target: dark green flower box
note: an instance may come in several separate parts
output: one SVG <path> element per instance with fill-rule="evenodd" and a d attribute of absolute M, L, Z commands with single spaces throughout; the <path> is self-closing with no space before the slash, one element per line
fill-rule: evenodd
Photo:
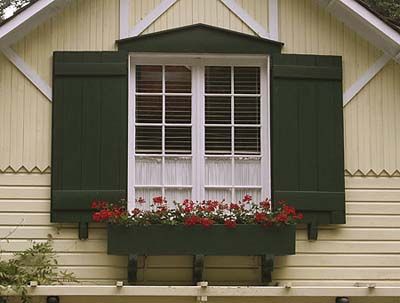
<path fill-rule="evenodd" d="M 162 225 L 140 226 L 125 226 L 108 224 L 108 253 L 118 255 L 221 255 L 288 255 L 295 254 L 295 245 L 296 225 L 291 225 L 266 228 L 259 225 L 239 225 L 234 229 L 230 229 L 222 225 L 215 225 L 209 228 L 205 228 L 198 225 L 190 227 L 181 225 L 175 226 Z"/>

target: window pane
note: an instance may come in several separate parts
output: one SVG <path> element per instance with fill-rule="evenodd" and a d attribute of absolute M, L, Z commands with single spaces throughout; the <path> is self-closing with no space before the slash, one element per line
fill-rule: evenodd
<path fill-rule="evenodd" d="M 162 123 L 162 96 L 146 96 L 136 95 L 136 123 Z"/>
<path fill-rule="evenodd" d="M 188 67 L 182 66 L 166 66 L 165 71 L 166 93 L 191 93 L 191 71 Z"/>
<path fill-rule="evenodd" d="M 235 154 L 259 154 L 261 149 L 260 144 L 260 129 L 255 127 L 235 127 Z"/>
<path fill-rule="evenodd" d="M 167 157 L 165 161 L 165 184 L 172 185 L 190 185 L 192 181 L 192 164 L 191 166 L 192 159 L 189 157 Z"/>
<path fill-rule="evenodd" d="M 166 123 L 191 123 L 191 96 L 166 96 Z"/>
<path fill-rule="evenodd" d="M 262 201 L 261 192 L 261 190 L 259 189 L 235 189 L 235 202 L 241 201 L 245 195 L 251 195 L 252 197 L 253 202 L 255 202 L 257 203 Z M 268 197 L 263 197 L 266 198 Z"/>
<path fill-rule="evenodd" d="M 230 153 L 231 151 L 231 127 L 205 127 L 205 147 L 206 153 L 215 153 L 213 154 Z"/>
<path fill-rule="evenodd" d="M 165 147 L 166 153 L 191 153 L 191 127 L 165 127 Z"/>
<path fill-rule="evenodd" d="M 236 124 L 260 124 L 260 97 L 234 97 L 234 116 Z"/>
<path fill-rule="evenodd" d="M 231 93 L 231 67 L 226 67 L 206 66 L 205 69 L 205 93 Z"/>
<path fill-rule="evenodd" d="M 260 94 L 260 67 L 234 67 L 234 94 Z"/>
<path fill-rule="evenodd" d="M 153 198 L 157 196 L 161 196 L 162 192 L 161 188 L 144 188 L 136 187 L 135 190 L 135 196 L 136 200 L 140 199 L 144 202 L 140 203 L 136 203 L 135 207 L 137 207 L 143 209 L 150 209 L 150 205 L 153 204 Z"/>
<path fill-rule="evenodd" d="M 232 185 L 232 158 L 206 158 L 205 165 L 205 185 Z"/>
<path fill-rule="evenodd" d="M 205 101 L 205 118 L 206 124 L 231 124 L 231 97 L 214 97 L 206 96 Z"/>
<path fill-rule="evenodd" d="M 161 127 L 155 126 L 136 126 L 136 153 L 161 153 L 162 149 L 162 131 Z"/>
<path fill-rule="evenodd" d="M 189 188 L 180 189 L 176 188 L 166 188 L 165 192 L 165 196 L 167 200 L 167 205 L 172 208 L 174 206 L 173 202 L 175 201 L 180 203 L 184 201 L 186 199 L 190 199 L 192 195 L 191 193 L 191 189 Z"/>
<path fill-rule="evenodd" d="M 243 186 L 248 185 L 256 185 L 261 186 L 261 159 L 245 158 L 235 159 L 235 185 Z"/>
<path fill-rule="evenodd" d="M 162 159 L 159 157 L 136 157 L 135 164 L 135 181 L 137 185 L 158 185 L 162 184 Z"/>
<path fill-rule="evenodd" d="M 136 65 L 136 92 L 153 92 L 162 93 L 162 66 L 139 65 Z"/>
<path fill-rule="evenodd" d="M 232 198 L 232 194 L 231 189 L 213 189 L 209 188 L 211 189 L 206 189 L 205 193 L 206 197 L 205 199 L 208 200 L 219 200 L 217 201 L 225 200 L 229 202 L 231 202 Z"/>

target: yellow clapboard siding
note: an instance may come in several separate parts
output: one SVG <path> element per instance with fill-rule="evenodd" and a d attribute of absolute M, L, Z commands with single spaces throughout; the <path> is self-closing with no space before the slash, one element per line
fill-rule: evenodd
<path fill-rule="evenodd" d="M 393 202 L 389 203 L 385 202 L 380 202 L 376 203 L 374 202 L 370 203 L 354 202 L 347 202 L 346 205 L 346 210 L 347 214 L 362 214 L 377 215 L 386 214 L 391 215 L 400 213 L 400 203 L 398 202 Z"/>
<path fill-rule="evenodd" d="M 377 240 L 384 241 L 389 240 L 393 241 L 400 240 L 399 233 L 400 235 L 400 228 L 370 228 L 366 227 L 360 228 L 347 227 L 345 225 L 340 228 L 331 227 L 331 229 L 321 229 L 325 227 L 321 227 L 318 233 L 318 240 L 334 240 L 346 241 L 351 240 L 355 241 L 358 240 L 362 241 Z M 307 231 L 297 229 L 297 240 L 307 240 Z"/>
<path fill-rule="evenodd" d="M 75 225 L 67 228 L 59 225 L 60 224 L 54 224 L 47 226 L 38 226 L 40 225 L 27 226 L 23 225 L 25 224 L 8 226 L 2 224 L 0 227 L 0 239 L 4 238 L 7 234 L 7 239 L 30 239 L 34 240 L 36 239 L 40 240 L 47 239 L 69 239 L 73 240 L 77 238 L 78 233 Z M 107 234 L 105 229 L 99 229 L 89 228 L 90 239 L 99 240 L 103 240 L 107 239 Z"/>
<path fill-rule="evenodd" d="M 345 197 L 346 197 L 346 201 L 359 201 L 366 202 L 370 201 L 372 202 L 381 201 L 388 202 L 395 201 L 400 202 L 400 190 L 378 190 L 368 189 L 356 190 L 350 189 L 352 190 L 346 190 Z"/>
<path fill-rule="evenodd" d="M 3 199 L 49 199 L 50 197 L 50 188 L 48 187 L 18 187 L 4 186 L 0 186 L 0 200 Z"/>
<path fill-rule="evenodd" d="M 352 254 L 353 253 L 379 253 L 383 254 L 398 253 L 400 252 L 400 245 L 399 241 L 332 241 L 323 241 L 319 240 L 314 242 L 300 240 L 296 242 L 296 253 L 325 253 L 329 254 L 346 253 Z"/>
<path fill-rule="evenodd" d="M 355 176 L 351 177 L 345 177 L 345 185 L 346 189 L 400 189 L 400 178 L 396 177 L 360 177 Z"/>
<path fill-rule="evenodd" d="M 50 211 L 50 200 L 31 200 L 27 199 L 21 200 L 0 199 L 0 212 L 39 212 L 41 213 Z"/>

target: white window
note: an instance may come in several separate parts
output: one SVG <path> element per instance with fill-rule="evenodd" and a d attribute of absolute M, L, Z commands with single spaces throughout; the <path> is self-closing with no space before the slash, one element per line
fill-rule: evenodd
<path fill-rule="evenodd" d="M 270 196 L 270 149 L 268 73 L 268 56 L 155 55 L 151 57 L 145 55 L 135 54 L 130 57 L 128 156 L 128 203 L 130 208 L 148 206 L 154 196 L 165 196 L 170 203 L 188 198 L 195 200 L 212 199 L 238 201 L 246 194 L 252 195 L 257 201 Z M 138 205 L 134 199 L 143 198 L 147 203 Z"/>

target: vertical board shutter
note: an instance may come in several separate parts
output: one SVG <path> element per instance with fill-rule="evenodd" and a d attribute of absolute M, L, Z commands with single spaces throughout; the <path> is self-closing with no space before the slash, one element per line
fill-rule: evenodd
<path fill-rule="evenodd" d="M 283 200 L 301 210 L 305 215 L 305 222 L 312 222 L 318 224 L 345 223 L 344 174 L 343 115 L 342 94 L 342 68 L 341 57 L 331 56 L 303 55 L 284 55 L 272 55 L 271 111 L 272 127 L 272 188 L 274 201 Z"/>
<path fill-rule="evenodd" d="M 90 206 L 93 199 L 114 200 L 126 197 L 127 173 L 127 123 L 128 77 L 127 54 L 123 52 L 55 52 L 53 59 L 53 119 L 52 142 L 52 209 L 51 218 L 52 222 L 89 222 L 91 218 Z"/>

